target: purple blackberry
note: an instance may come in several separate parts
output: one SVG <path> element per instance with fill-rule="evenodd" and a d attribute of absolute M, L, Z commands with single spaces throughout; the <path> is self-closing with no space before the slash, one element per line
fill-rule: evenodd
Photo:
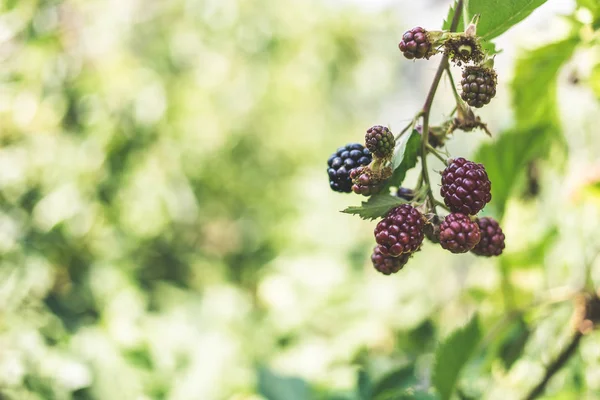
<path fill-rule="evenodd" d="M 391 158 L 393 154 L 395 146 L 395 138 L 391 131 L 386 127 L 379 125 L 375 125 L 367 130 L 365 137 L 365 142 L 366 146 L 375 157 L 382 158 Z"/>
<path fill-rule="evenodd" d="M 340 148 L 329 157 L 327 170 L 331 189 L 338 192 L 351 193 L 352 181 L 349 174 L 356 168 L 370 164 L 372 157 L 371 152 L 359 143 L 352 143 Z"/>
<path fill-rule="evenodd" d="M 424 236 L 423 230 L 425 221 L 421 213 L 415 208 L 407 204 L 403 204 L 392 209 L 388 213 L 377 225 L 374 231 L 376 242 L 380 245 L 380 250 L 382 254 L 397 257 L 406 253 L 411 253 L 419 249 L 423 240 Z"/>
<path fill-rule="evenodd" d="M 452 212 L 458 212 L 470 215 L 476 215 L 491 199 L 491 184 L 483 165 L 474 163 L 463 158 L 458 158 L 451 161 L 449 165 L 442 173 L 442 185 L 440 191 L 445 203 Z"/>
<path fill-rule="evenodd" d="M 383 274 L 388 275 L 395 273 L 402 269 L 406 264 L 413 253 L 404 253 L 398 257 L 394 257 L 389 255 L 384 255 L 381 250 L 382 246 L 378 245 L 374 247 L 373 252 L 371 256 L 371 260 L 375 269 Z"/>
<path fill-rule="evenodd" d="M 442 247 L 454 253 L 464 253 L 474 248 L 479 243 L 481 236 L 477 223 L 470 220 L 469 216 L 461 213 L 453 213 L 446 216 L 440 227 L 439 239 Z"/>
<path fill-rule="evenodd" d="M 354 193 L 369 196 L 380 192 L 383 188 L 387 179 L 392 176 L 393 171 L 392 171 L 391 167 L 384 167 L 379 170 L 372 170 L 370 166 L 363 166 L 365 167 L 360 167 L 353 170 L 350 175 L 353 183 L 351 189 Z"/>
<path fill-rule="evenodd" d="M 466 66 L 462 73 L 461 87 L 462 89 L 461 98 L 468 103 L 471 107 L 480 108 L 489 103 L 496 94 L 497 77 L 494 69 L 477 66 Z"/>
<path fill-rule="evenodd" d="M 477 222 L 481 235 L 481 241 L 470 251 L 477 255 L 490 257 L 493 256 L 499 256 L 505 247 L 505 236 L 501 228 L 495 219 L 488 217 L 478 218 L 476 222 Z"/>
<path fill-rule="evenodd" d="M 407 59 L 415 59 L 429 58 L 430 56 L 432 46 L 428 36 L 428 32 L 421 27 L 416 27 L 405 32 L 398 46 L 401 51 Z"/>

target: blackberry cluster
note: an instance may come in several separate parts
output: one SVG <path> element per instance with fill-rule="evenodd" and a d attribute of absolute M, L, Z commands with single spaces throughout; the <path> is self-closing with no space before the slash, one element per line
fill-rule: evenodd
<path fill-rule="evenodd" d="M 462 73 L 461 87 L 462 89 L 461 98 L 471 106 L 476 108 L 480 108 L 489 103 L 496 94 L 497 77 L 495 72 L 492 68 L 488 68 L 479 66 L 466 66 Z"/>
<path fill-rule="evenodd" d="M 432 45 L 428 37 L 428 32 L 424 29 L 420 27 L 415 27 L 405 32 L 398 46 L 401 51 L 407 59 L 416 59 L 429 58 Z"/>
<path fill-rule="evenodd" d="M 373 155 L 379 158 L 391 158 L 395 147 L 395 140 L 394 136 L 388 128 L 380 125 L 375 125 L 367 130 L 365 137 L 366 146 Z"/>
<path fill-rule="evenodd" d="M 406 264 L 413 253 L 406 253 L 399 256 L 395 257 L 388 255 L 384 255 L 381 250 L 381 245 L 374 246 L 373 252 L 371 256 L 371 260 L 373 265 L 376 270 L 386 275 L 391 275 L 389 274 L 395 273 L 402 269 Z"/>
<path fill-rule="evenodd" d="M 477 222 L 481 235 L 481 239 L 477 245 L 470 251 L 477 255 L 490 257 L 493 256 L 499 256 L 505 247 L 505 236 L 497 221 L 489 217 L 478 218 Z"/>
<path fill-rule="evenodd" d="M 453 212 L 458 212 L 470 215 L 476 215 L 491 199 L 491 183 L 483 165 L 474 163 L 463 158 L 458 158 L 451 161 L 447 168 L 442 173 L 442 184 L 440 192 L 446 205 Z"/>
<path fill-rule="evenodd" d="M 380 246 L 380 251 L 382 254 L 397 257 L 403 254 L 415 252 L 419 249 L 422 243 L 424 236 L 423 230 L 425 223 L 423 216 L 417 209 L 407 204 L 403 204 L 390 210 L 386 216 L 377 225 L 374 232 L 376 241 Z"/>
<path fill-rule="evenodd" d="M 362 166 L 366 166 L 370 164 L 372 160 L 372 156 L 369 150 L 358 143 L 352 143 L 338 149 L 336 152 L 330 156 L 327 163 L 329 165 L 327 170 L 331 189 L 338 192 L 350 193 L 352 190 L 352 181 L 350 175 L 353 170 Z"/>
<path fill-rule="evenodd" d="M 481 236 L 479 227 L 477 223 L 472 221 L 469 216 L 461 213 L 453 213 L 448 215 L 447 215 L 440 225 L 439 240 L 442 247 L 454 253 L 464 253 L 474 248 L 480 241 Z"/>

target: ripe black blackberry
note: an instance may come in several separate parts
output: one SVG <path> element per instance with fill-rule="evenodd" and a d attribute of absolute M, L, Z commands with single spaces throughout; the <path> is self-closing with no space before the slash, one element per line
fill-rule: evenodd
<path fill-rule="evenodd" d="M 380 192 L 385 185 L 387 179 L 391 177 L 393 172 L 390 166 L 383 167 L 378 170 L 373 170 L 370 165 L 357 168 L 351 171 L 350 176 L 352 183 L 351 189 L 354 193 L 369 196 Z"/>
<path fill-rule="evenodd" d="M 380 125 L 375 125 L 367 130 L 365 137 L 365 142 L 366 146 L 375 157 L 382 158 L 386 158 L 388 159 L 392 157 L 395 145 L 395 141 L 394 136 L 388 128 Z"/>
<path fill-rule="evenodd" d="M 412 201 L 414 199 L 415 195 L 414 191 L 408 188 L 403 187 L 399 187 L 396 192 L 397 197 L 408 201 Z"/>
<path fill-rule="evenodd" d="M 493 256 L 499 256 L 505 247 L 505 236 L 503 233 L 501 228 L 495 219 L 488 217 L 483 217 L 476 220 L 481 234 L 481 241 L 470 251 L 477 255 L 490 257 Z"/>
<path fill-rule="evenodd" d="M 374 247 L 373 252 L 371 256 L 371 260 L 375 269 L 383 274 L 388 275 L 395 273 L 402 269 L 406 264 L 413 253 L 405 253 L 397 257 L 395 257 L 388 255 L 384 255 L 381 250 L 382 245 L 378 245 Z"/>
<path fill-rule="evenodd" d="M 428 36 L 428 32 L 421 27 L 416 27 L 405 32 L 398 46 L 401 51 L 407 59 L 417 59 L 428 58 L 432 55 L 431 52 L 432 45 Z"/>
<path fill-rule="evenodd" d="M 451 213 L 445 217 L 440 226 L 439 240 L 442 247 L 454 253 L 464 253 L 474 248 L 479 243 L 481 236 L 477 223 L 470 220 L 469 216 L 461 213 Z"/>
<path fill-rule="evenodd" d="M 446 204 L 452 212 L 458 212 L 470 215 L 476 215 L 491 199 L 491 183 L 483 165 L 474 163 L 463 158 L 458 158 L 451 161 L 449 165 L 442 173 L 442 184 L 440 192 Z"/>
<path fill-rule="evenodd" d="M 369 165 L 372 160 L 372 155 L 368 149 L 358 143 L 352 143 L 338 149 L 338 150 L 328 158 L 328 172 L 331 189 L 338 192 L 351 193 L 352 181 L 349 174 L 355 169 L 364 166 Z"/>
<path fill-rule="evenodd" d="M 461 98 L 471 106 L 476 108 L 480 108 L 489 103 L 496 94 L 497 76 L 494 70 L 495 69 L 478 66 L 466 66 L 462 73 L 461 87 L 462 89 Z"/>
<path fill-rule="evenodd" d="M 380 250 L 382 254 L 397 257 L 406 253 L 411 253 L 418 250 L 422 243 L 424 236 L 423 230 L 425 222 L 423 215 L 415 208 L 407 204 L 403 204 L 392 209 L 388 213 L 377 225 L 374 231 L 376 242 L 380 245 Z"/>

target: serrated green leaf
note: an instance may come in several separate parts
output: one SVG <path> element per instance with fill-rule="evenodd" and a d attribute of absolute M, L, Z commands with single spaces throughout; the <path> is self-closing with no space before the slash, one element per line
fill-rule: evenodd
<path fill-rule="evenodd" d="M 352 206 L 340 211 L 344 213 L 358 215 L 363 219 L 371 220 L 382 217 L 391 209 L 401 204 L 407 203 L 406 200 L 387 194 L 378 194 L 370 197 L 366 202 L 362 202 L 360 206 Z"/>
<path fill-rule="evenodd" d="M 287 377 L 278 375 L 266 368 L 260 367 L 258 370 L 258 392 L 268 400 L 307 400 L 311 399 L 309 385 L 302 379 L 294 377 Z"/>
<path fill-rule="evenodd" d="M 467 19 L 470 20 L 475 14 L 480 14 L 480 20 L 477 27 L 477 34 L 484 39 L 488 41 L 500 35 L 532 13 L 536 9 L 548 0 L 468 0 L 467 5 Z M 456 2 L 450 9 L 447 17 L 444 22 L 443 29 L 445 30 L 449 29 L 455 10 Z M 461 18 L 457 31 L 464 31 L 463 17 Z"/>
<path fill-rule="evenodd" d="M 527 52 L 516 61 L 514 78 L 511 84 L 512 101 L 515 112 L 515 118 L 519 126 L 530 126 L 544 124 L 558 126 L 556 97 L 557 93 L 557 74 L 565 62 L 570 59 L 579 41 L 579 36 L 573 36 Z"/>
<path fill-rule="evenodd" d="M 459 376 L 461 370 L 466 363 L 473 352 L 481 338 L 481 333 L 477 316 L 474 316 L 465 326 L 456 330 L 438 346 L 435 356 L 435 361 L 433 369 L 432 381 L 435 387 L 438 391 L 442 400 L 446 400 L 450 399 Z"/>
<path fill-rule="evenodd" d="M 392 162 L 392 167 L 394 171 L 393 175 L 388 181 L 387 187 L 392 186 L 401 186 L 408 171 L 416 165 L 420 152 L 421 140 L 421 136 L 418 131 L 414 130 L 411 132 L 403 136 L 396 147 Z"/>

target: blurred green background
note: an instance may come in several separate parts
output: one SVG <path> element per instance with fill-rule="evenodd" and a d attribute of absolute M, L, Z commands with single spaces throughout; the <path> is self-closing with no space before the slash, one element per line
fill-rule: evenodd
<path fill-rule="evenodd" d="M 417 376 L 426 376 L 436 343 L 478 311 L 489 328 L 510 309 L 522 307 L 547 294 L 578 289 L 599 248 L 599 102 L 590 87 L 600 87 L 592 72 L 600 57 L 598 46 L 577 54 L 559 74 L 560 113 L 570 153 L 559 162 L 551 156 L 536 163 L 541 192 L 524 197 L 527 182 L 522 178 L 508 203 L 504 220 L 508 254 L 499 261 L 452 255 L 428 243 L 399 275 L 387 277 L 375 272 L 369 262 L 374 224 L 338 212 L 347 206 L 359 204 L 359 197 L 329 191 L 325 160 L 339 145 L 361 141 L 365 130 L 373 124 L 389 125 L 397 132 L 418 111 L 436 67 L 435 61 L 415 63 L 403 59 L 396 46 L 403 32 L 416 24 L 439 29 L 449 2 L 274 0 L 68 0 L 62 1 L 4 0 L 0 10 L 0 397 L 10 399 L 221 399 L 242 400 L 353 399 L 359 369 L 375 379 L 404 366 L 414 364 Z M 472 391 L 487 389 L 490 398 L 518 398 L 541 373 L 567 330 L 572 305 L 567 302 L 523 317 L 525 323 L 542 313 L 519 360 L 508 368 L 497 359 L 483 360 L 468 371 Z M 480 115 L 495 133 L 510 127 L 513 119 L 508 88 L 519 53 L 557 38 L 568 29 L 558 15 L 573 12 L 575 2 L 553 0 L 498 40 L 499 95 Z M 595 393 L 600 389 L 600 337 L 596 332 L 548 390 L 558 393 Z M 448 147 L 453 156 L 470 156 L 480 144 L 493 141 L 480 132 L 458 133 Z M 442 83 L 433 122 L 441 122 L 453 107 L 448 81 Z M 417 179 L 413 170 L 406 179 L 409 186 Z M 432 159 L 432 170 L 441 171 L 442 164 Z M 600 278 L 596 259 L 593 279 Z"/>

